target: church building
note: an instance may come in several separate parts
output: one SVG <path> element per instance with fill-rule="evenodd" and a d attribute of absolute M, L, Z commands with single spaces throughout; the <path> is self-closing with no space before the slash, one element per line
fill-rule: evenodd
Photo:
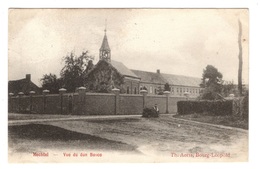
<path fill-rule="evenodd" d="M 120 93 L 133 94 L 139 94 L 141 88 L 147 89 L 149 95 L 157 95 L 160 90 L 164 89 L 164 84 L 169 83 L 171 95 L 178 96 L 184 96 L 185 93 L 189 93 L 191 97 L 198 97 L 202 89 L 200 88 L 201 78 L 190 77 L 170 74 L 161 73 L 159 69 L 155 72 L 150 72 L 139 70 L 133 70 L 129 69 L 122 63 L 111 59 L 111 50 L 109 46 L 106 30 L 104 36 L 99 52 L 99 60 L 97 64 L 87 73 L 85 81 L 85 85 L 89 91 L 110 92 L 114 87 L 120 89 Z"/>
<path fill-rule="evenodd" d="M 111 50 L 109 46 L 107 37 L 106 33 L 106 29 L 102 44 L 99 51 L 99 61 L 94 67 L 87 75 L 87 77 L 85 81 L 86 83 L 85 84 L 90 91 L 110 92 L 115 87 L 119 89 L 121 93 L 136 94 L 140 93 L 139 92 L 140 82 L 141 79 L 134 73 L 129 69 L 122 63 L 111 59 Z"/>

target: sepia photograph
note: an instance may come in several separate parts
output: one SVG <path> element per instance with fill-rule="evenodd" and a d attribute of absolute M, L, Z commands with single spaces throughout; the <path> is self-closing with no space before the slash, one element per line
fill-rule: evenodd
<path fill-rule="evenodd" d="M 9 8 L 8 13 L 8 163 L 91 163 L 164 163 L 187 162 L 248 162 L 249 150 L 249 8 L 217 8 L 211 9 L 187 8 L 38 8 Z"/>

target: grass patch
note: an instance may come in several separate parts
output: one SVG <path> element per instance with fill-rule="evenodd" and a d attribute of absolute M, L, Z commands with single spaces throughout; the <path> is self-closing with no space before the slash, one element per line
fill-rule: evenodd
<path fill-rule="evenodd" d="M 173 117 L 190 120 L 201 122 L 214 124 L 227 126 L 240 128 L 249 130 L 248 129 L 248 119 L 243 118 L 238 116 L 230 115 L 210 115 L 206 113 L 201 114 L 193 113 L 192 114 L 180 115 L 174 115 Z"/>

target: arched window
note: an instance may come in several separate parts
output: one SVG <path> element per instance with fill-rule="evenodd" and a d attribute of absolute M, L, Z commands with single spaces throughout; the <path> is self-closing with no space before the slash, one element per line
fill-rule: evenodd
<path fill-rule="evenodd" d="M 135 86 L 134 90 L 134 94 L 137 94 L 137 90 Z"/>

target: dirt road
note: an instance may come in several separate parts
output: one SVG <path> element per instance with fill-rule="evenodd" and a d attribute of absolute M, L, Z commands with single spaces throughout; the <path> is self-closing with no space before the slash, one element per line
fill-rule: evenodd
<path fill-rule="evenodd" d="M 247 161 L 248 157 L 248 132 L 229 129 L 225 129 L 187 121 L 183 121 L 173 118 L 170 116 L 162 116 L 159 118 L 148 119 L 137 117 L 118 119 L 98 119 L 70 121 L 56 121 L 44 122 L 44 124 L 54 126 L 71 131 L 97 137 L 111 141 L 116 142 L 119 146 L 110 147 L 108 150 L 105 143 L 86 145 L 78 143 L 81 150 L 102 152 L 108 156 L 119 153 L 123 161 L 126 160 L 121 154 L 127 154 L 130 149 L 129 155 L 139 158 L 132 161 L 136 161 L 140 160 L 139 156 L 147 158 L 141 161 L 157 162 L 194 161 Z M 56 150 L 54 146 L 51 150 L 57 151 L 62 150 L 70 150 L 73 148 L 68 145 L 63 148 L 59 147 Z M 124 151 L 120 146 L 121 142 L 127 148 Z M 118 156 L 116 160 L 114 161 L 120 161 Z M 100 144 L 105 144 L 101 147 Z M 108 161 L 113 160 L 109 158 Z M 111 146 L 108 143 L 107 146 Z"/>

